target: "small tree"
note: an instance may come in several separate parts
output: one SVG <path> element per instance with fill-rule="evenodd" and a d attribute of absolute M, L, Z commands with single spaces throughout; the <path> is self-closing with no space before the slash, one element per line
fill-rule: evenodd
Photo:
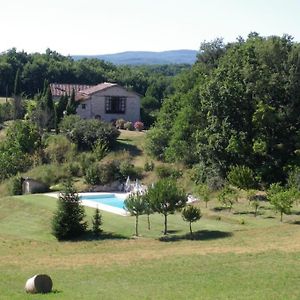
<path fill-rule="evenodd" d="M 178 188 L 174 180 L 166 179 L 161 179 L 152 187 L 148 188 L 148 195 L 151 206 L 154 212 L 157 212 L 164 215 L 164 235 L 168 234 L 167 233 L 167 218 L 169 214 L 173 214 L 175 211 L 184 207 L 187 201 L 187 196 L 184 191 Z"/>
<path fill-rule="evenodd" d="M 69 115 L 76 114 L 76 110 L 78 106 L 78 104 L 75 100 L 75 91 L 76 90 L 72 89 L 72 92 L 67 104 L 66 109 L 67 115 Z"/>
<path fill-rule="evenodd" d="M 102 231 L 101 227 L 102 223 L 102 216 L 98 207 L 97 207 L 93 216 L 92 223 L 93 225 L 92 230 L 95 237 L 99 237 Z"/>
<path fill-rule="evenodd" d="M 231 211 L 232 207 L 235 202 L 237 202 L 237 193 L 235 190 L 228 186 L 225 186 L 220 192 L 218 196 L 218 200 L 226 207 Z"/>
<path fill-rule="evenodd" d="M 192 238 L 193 235 L 192 228 L 191 224 L 194 222 L 198 221 L 202 217 L 200 208 L 198 208 L 192 205 L 189 205 L 185 207 L 182 212 L 182 217 L 184 221 L 189 222 L 190 234 Z"/>
<path fill-rule="evenodd" d="M 139 216 L 145 213 L 146 204 L 145 203 L 143 195 L 138 192 L 137 192 L 129 195 L 129 196 L 124 202 L 125 209 L 128 210 L 131 215 L 136 217 L 135 228 L 135 235 L 138 236 L 138 220 Z"/>
<path fill-rule="evenodd" d="M 272 184 L 268 192 L 268 198 L 276 211 L 280 213 L 280 221 L 282 222 L 283 218 L 283 214 L 290 214 L 293 204 L 297 198 L 298 194 L 296 190 L 294 188 L 286 189 L 285 189 L 278 184 Z"/>
<path fill-rule="evenodd" d="M 210 200 L 209 195 L 209 189 L 207 185 L 201 184 L 203 185 L 199 185 L 197 189 L 197 193 L 202 199 L 205 203 L 205 207 L 207 208 L 207 205 Z"/>
<path fill-rule="evenodd" d="M 85 216 L 85 212 L 83 207 L 80 203 L 80 199 L 74 188 L 71 180 L 68 180 L 64 185 L 63 191 L 59 195 L 57 211 L 55 213 L 52 222 L 52 231 L 54 236 L 59 240 L 66 240 L 75 238 L 86 232 L 87 224 L 84 220 Z"/>

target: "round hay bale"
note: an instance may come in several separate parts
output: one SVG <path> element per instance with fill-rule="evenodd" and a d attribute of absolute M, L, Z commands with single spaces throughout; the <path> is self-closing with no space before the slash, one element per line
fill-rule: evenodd
<path fill-rule="evenodd" d="M 28 279 L 25 285 L 25 291 L 28 293 L 47 293 L 51 292 L 53 283 L 52 282 L 51 278 L 48 275 L 44 274 L 38 274 Z"/>

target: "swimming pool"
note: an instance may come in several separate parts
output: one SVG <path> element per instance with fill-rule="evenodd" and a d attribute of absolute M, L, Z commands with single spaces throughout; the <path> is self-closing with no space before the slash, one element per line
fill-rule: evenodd
<path fill-rule="evenodd" d="M 123 209 L 125 197 L 118 196 L 115 194 L 97 194 L 93 195 L 81 195 L 80 198 L 82 200 L 88 200 L 96 202 L 100 204 L 102 204 L 112 206 L 114 207 Z"/>
<path fill-rule="evenodd" d="M 81 201 L 83 205 L 96 208 L 97 207 L 101 210 L 102 210 L 114 213 L 125 216 L 129 215 L 128 214 L 128 213 L 124 208 L 124 201 L 128 195 L 128 193 L 80 193 L 79 195 Z"/>

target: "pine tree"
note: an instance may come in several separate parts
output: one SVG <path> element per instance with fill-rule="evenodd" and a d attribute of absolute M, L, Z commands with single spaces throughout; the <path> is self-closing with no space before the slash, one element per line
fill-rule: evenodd
<path fill-rule="evenodd" d="M 67 115 L 76 114 L 76 110 L 78 105 L 77 104 L 75 100 L 75 92 L 73 88 L 72 91 L 72 92 L 70 97 L 66 108 L 67 114 Z"/>
<path fill-rule="evenodd" d="M 21 82 L 20 69 L 18 69 L 16 73 L 14 84 L 14 92 L 13 96 L 14 100 L 13 102 L 14 112 L 14 119 L 18 119 L 22 118 L 23 110 L 22 106 L 22 102 L 21 93 L 22 93 L 21 86 Z"/>
<path fill-rule="evenodd" d="M 102 231 L 101 227 L 102 223 L 102 217 L 100 211 L 97 206 L 94 214 L 92 222 L 93 226 L 92 230 L 95 237 L 99 237 Z"/>
<path fill-rule="evenodd" d="M 80 203 L 80 199 L 74 188 L 71 180 L 68 180 L 64 185 L 64 189 L 59 195 L 57 211 L 55 213 L 52 222 L 52 231 L 54 236 L 59 240 L 67 240 L 71 239 L 76 238 L 85 233 L 88 224 L 84 221 L 85 215 L 84 207 Z"/>

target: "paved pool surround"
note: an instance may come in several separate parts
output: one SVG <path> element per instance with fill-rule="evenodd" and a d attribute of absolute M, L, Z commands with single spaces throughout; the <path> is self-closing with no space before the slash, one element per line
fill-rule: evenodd
<path fill-rule="evenodd" d="M 81 200 L 82 205 L 89 207 L 96 208 L 98 207 L 101 210 L 116 214 L 123 216 L 129 216 L 129 214 L 126 210 L 103 204 L 90 200 Z M 114 194 L 118 198 L 124 199 L 130 194 L 128 193 L 105 193 L 103 192 L 99 193 L 93 192 L 87 193 L 89 192 L 85 193 L 78 193 L 80 197 L 81 196 L 89 196 L 94 195 L 92 196 L 101 195 L 109 195 Z M 58 198 L 59 194 L 59 192 L 55 192 L 53 193 L 47 193 L 44 195 L 48 196 Z"/>

